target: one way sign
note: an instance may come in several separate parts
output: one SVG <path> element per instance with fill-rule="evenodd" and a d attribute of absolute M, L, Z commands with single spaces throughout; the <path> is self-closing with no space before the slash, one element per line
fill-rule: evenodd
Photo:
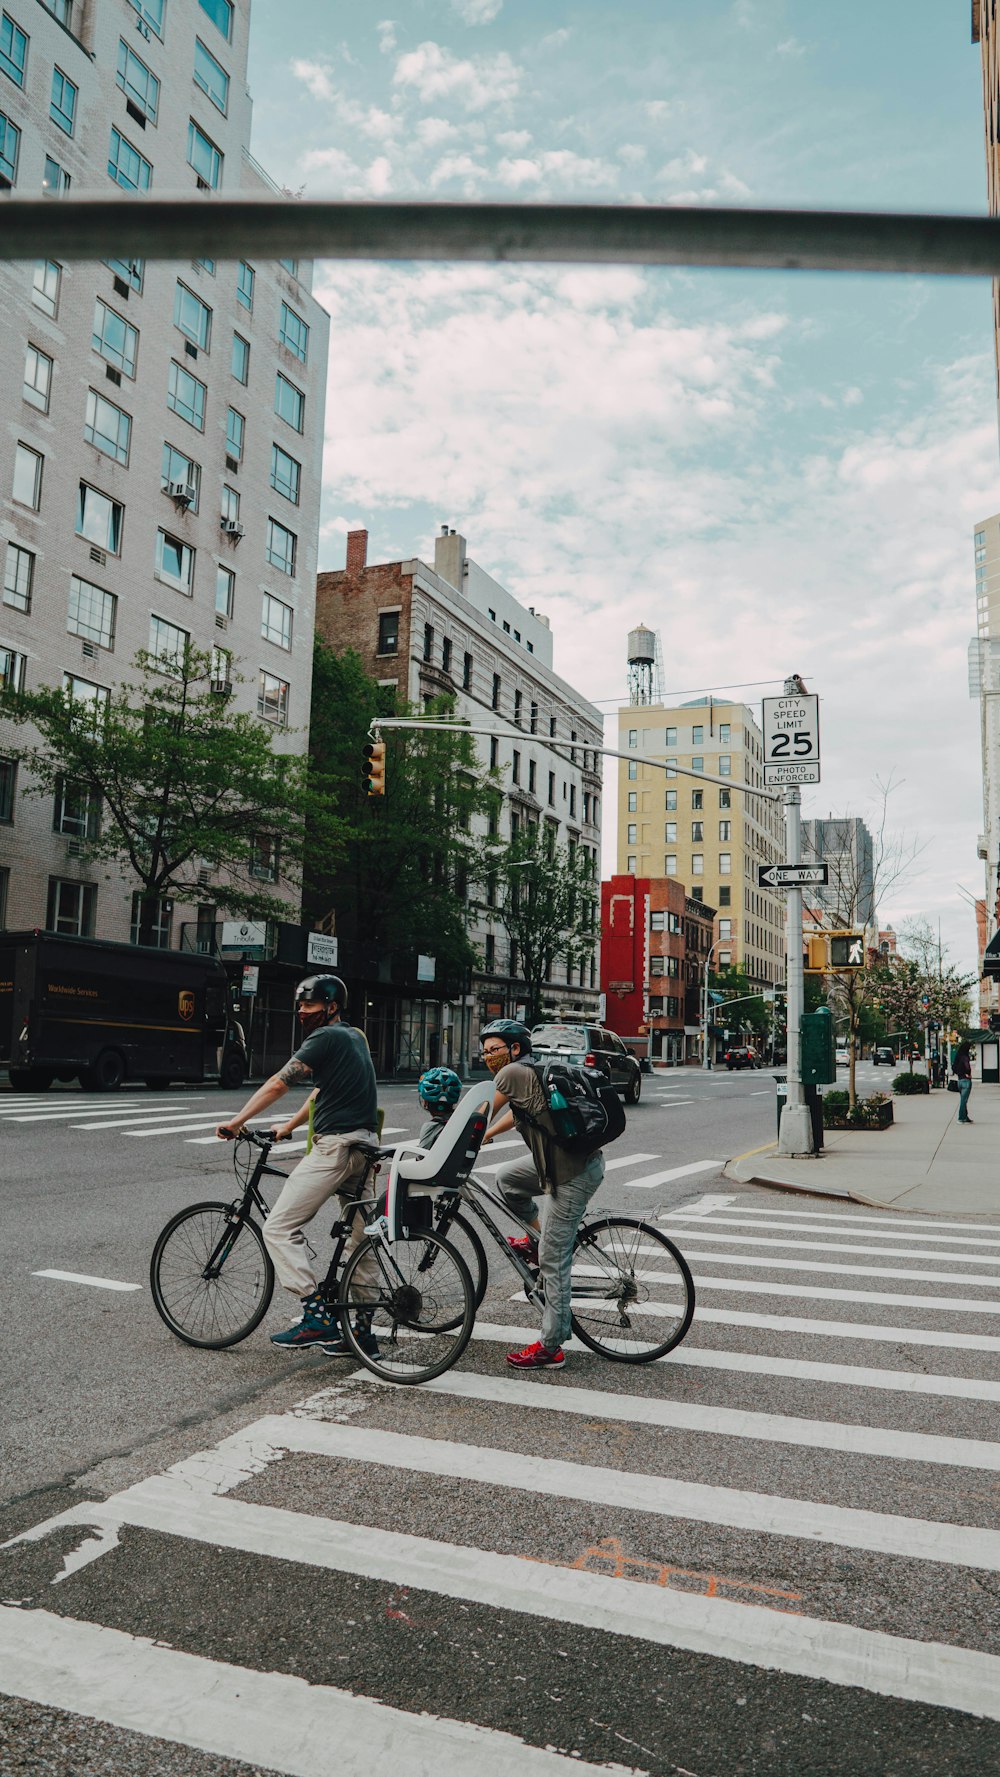
<path fill-rule="evenodd" d="M 758 865 L 758 885 L 762 887 L 781 888 L 826 885 L 829 879 L 829 867 L 827 863 L 802 864 L 794 865 L 783 863 L 768 865 Z"/>

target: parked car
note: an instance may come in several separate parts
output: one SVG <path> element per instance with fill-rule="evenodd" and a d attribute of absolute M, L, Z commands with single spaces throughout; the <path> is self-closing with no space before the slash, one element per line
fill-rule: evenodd
<path fill-rule="evenodd" d="M 847 1047 L 839 1044 L 836 1048 L 835 1056 L 836 1066 L 849 1067 L 849 1052 Z"/>
<path fill-rule="evenodd" d="M 728 1070 L 747 1068 L 754 1069 L 760 1066 L 759 1060 L 753 1049 L 745 1046 L 731 1048 L 725 1052 L 725 1064 Z"/>
<path fill-rule="evenodd" d="M 880 1046 L 875 1048 L 872 1055 L 872 1061 L 873 1065 L 878 1065 L 883 1064 L 894 1066 L 896 1060 L 894 1050 L 889 1046 Z"/>
<path fill-rule="evenodd" d="M 579 1065 L 593 1066 L 604 1072 L 629 1104 L 639 1103 L 641 1091 L 641 1071 L 639 1061 L 616 1034 L 601 1027 L 561 1024 L 542 1024 L 531 1030 L 532 1052 L 538 1058 L 544 1060 L 558 1057 Z"/>

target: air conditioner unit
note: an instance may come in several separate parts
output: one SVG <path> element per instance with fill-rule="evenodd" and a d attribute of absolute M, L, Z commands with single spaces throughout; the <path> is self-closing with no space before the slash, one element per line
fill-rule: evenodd
<path fill-rule="evenodd" d="M 210 683 L 210 689 L 213 695 L 228 697 L 232 692 L 232 682 L 227 679 L 213 679 Z"/>
<path fill-rule="evenodd" d="M 197 491 L 194 485 L 187 483 L 182 480 L 167 480 L 166 491 L 169 496 L 185 506 L 194 505 L 197 495 Z"/>
<path fill-rule="evenodd" d="M 223 532 L 237 541 L 244 535 L 244 527 L 242 523 L 236 520 L 225 518 L 221 518 L 221 527 Z"/>
<path fill-rule="evenodd" d="M 136 22 L 136 29 L 147 41 L 151 41 L 151 36 L 150 29 L 146 22 L 140 17 Z"/>

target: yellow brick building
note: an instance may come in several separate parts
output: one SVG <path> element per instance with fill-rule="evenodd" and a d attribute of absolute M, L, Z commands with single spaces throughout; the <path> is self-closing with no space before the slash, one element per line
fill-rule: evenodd
<path fill-rule="evenodd" d="M 782 860 L 784 848 L 782 805 L 758 793 L 763 785 L 762 733 L 747 706 L 704 699 L 672 707 L 656 704 L 630 704 L 620 708 L 618 750 L 629 756 L 619 761 L 617 871 L 646 877 L 677 876 L 693 897 L 716 909 L 714 967 L 741 967 L 755 984 L 769 987 L 785 981 L 785 899 L 757 886 L 757 865 Z M 682 773 L 680 768 L 705 774 L 706 782 Z M 669 770 L 653 769 L 653 760 Z"/>

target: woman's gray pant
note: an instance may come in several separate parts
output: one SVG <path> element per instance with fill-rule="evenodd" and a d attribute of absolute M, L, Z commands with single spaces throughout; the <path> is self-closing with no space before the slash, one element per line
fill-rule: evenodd
<path fill-rule="evenodd" d="M 571 1260 L 574 1240 L 587 1205 L 602 1183 L 605 1170 L 603 1153 L 599 1151 L 580 1160 L 580 1173 L 560 1187 L 556 1195 L 545 1194 L 539 1250 L 539 1265 L 545 1293 L 541 1330 L 541 1342 L 550 1351 L 557 1349 L 571 1334 Z M 514 1214 L 523 1221 L 532 1222 L 538 1213 L 536 1198 L 541 1190 L 533 1160 L 525 1159 L 507 1163 L 497 1175 L 498 1188 Z"/>

